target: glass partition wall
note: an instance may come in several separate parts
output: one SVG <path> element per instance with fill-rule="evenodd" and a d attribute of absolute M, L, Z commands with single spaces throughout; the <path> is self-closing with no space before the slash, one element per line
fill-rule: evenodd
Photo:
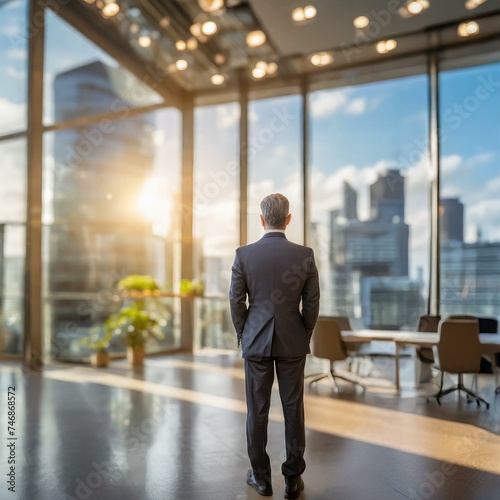
<path fill-rule="evenodd" d="M 500 317 L 500 247 L 498 193 L 500 55 L 481 44 L 471 45 L 463 56 L 450 50 L 438 54 L 439 117 L 429 100 L 434 83 L 424 67 L 399 72 L 402 60 L 387 74 L 383 63 L 354 72 L 335 73 L 331 79 L 305 76 L 301 92 L 294 81 L 260 95 L 250 87 L 248 107 L 243 114 L 233 93 L 226 103 L 222 91 L 219 104 L 194 107 L 194 173 L 189 179 L 193 192 L 193 206 L 181 206 L 182 170 L 189 172 L 189 151 L 181 151 L 183 102 L 177 109 L 167 107 L 162 97 L 48 9 L 45 30 L 45 60 L 43 114 L 43 254 L 43 334 L 46 359 L 81 360 L 89 354 L 80 340 L 103 325 L 105 318 L 122 304 L 114 289 L 119 278 L 133 273 L 153 275 L 166 292 L 178 292 L 181 280 L 182 241 L 192 241 L 194 278 L 205 285 L 205 296 L 195 300 L 195 347 L 236 349 L 227 296 L 234 250 L 242 243 L 255 241 L 262 234 L 258 219 L 260 198 L 271 192 L 282 192 L 290 198 L 293 217 L 288 238 L 314 247 L 320 272 L 322 296 L 321 314 L 348 314 L 355 328 L 414 329 L 419 315 L 427 312 L 462 313 Z M 0 8 L 0 74 L 0 190 L 0 355 L 19 355 L 23 353 L 27 178 L 27 72 L 26 0 L 3 2 Z M 165 338 L 151 349 L 162 352 L 180 345 L 180 298 L 164 297 L 157 300 Z M 430 163 L 429 121 L 439 118 L 440 158 Z M 240 150 L 240 116 L 248 116 L 248 143 Z M 193 234 L 181 234 L 186 227 L 183 212 L 192 212 Z M 440 196 L 432 207 L 430 191 L 440 183 Z M 241 155 L 246 154 L 248 168 L 240 171 Z M 111 350 L 121 352 L 122 344 L 115 342 Z M 246 238 L 239 229 L 245 220 Z M 439 225 L 440 245 L 434 230 Z"/>

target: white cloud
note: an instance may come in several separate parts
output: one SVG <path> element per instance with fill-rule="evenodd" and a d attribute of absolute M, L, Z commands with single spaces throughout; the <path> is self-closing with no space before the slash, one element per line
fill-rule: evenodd
<path fill-rule="evenodd" d="M 348 90 L 336 90 L 334 91 L 326 91 L 315 94 L 313 94 L 311 102 L 311 116 L 319 118 L 330 116 L 342 108 L 348 100 Z"/>
<path fill-rule="evenodd" d="M 446 176 L 457 170 L 461 166 L 463 162 L 463 158 L 459 155 L 450 155 L 443 158 L 441 162 L 441 171 L 443 176 Z"/>
<path fill-rule="evenodd" d="M 235 126 L 239 122 L 240 116 L 240 111 L 239 107 L 229 104 L 230 105 L 220 106 L 216 106 L 216 128 L 227 128 Z"/>
<path fill-rule="evenodd" d="M 364 113 L 367 107 L 367 99 L 365 98 L 360 97 L 352 100 L 348 102 L 348 103 L 345 107 L 345 112 L 348 114 L 356 115 L 360 115 Z"/>
<path fill-rule="evenodd" d="M 9 38 L 12 39 L 16 37 L 20 37 L 22 33 L 21 29 L 19 25 L 5 25 L 0 28 L 0 34 Z"/>
<path fill-rule="evenodd" d="M 0 143 L 0 156 L 2 160 L 0 171 L 0 198 L 2 202 L 0 205 L 0 220 L 8 222 L 19 221 L 24 221 L 26 216 L 25 212 L 26 184 L 25 141 L 20 140 L 14 140 Z"/>
<path fill-rule="evenodd" d="M 323 118 L 328 117 L 338 112 L 351 115 L 360 115 L 369 110 L 371 111 L 379 106 L 381 100 L 373 98 L 369 101 L 366 97 L 352 97 L 353 91 L 351 88 L 343 89 L 319 92 L 312 95 L 311 106 L 311 115 L 316 118 Z"/>
<path fill-rule="evenodd" d="M 14 67 L 9 65 L 6 69 L 6 75 L 14 79 L 22 79 L 26 78 L 26 72 L 22 70 L 18 70 Z"/>
<path fill-rule="evenodd" d="M 26 108 L 24 104 L 17 104 L 3 98 L 0 98 L 0 132 L 6 132 L 21 128 L 22 124 L 24 123 L 25 119 Z"/>
<path fill-rule="evenodd" d="M 7 59 L 14 60 L 26 60 L 27 58 L 27 52 L 28 51 L 17 48 L 12 48 L 6 52 L 6 55 Z"/>

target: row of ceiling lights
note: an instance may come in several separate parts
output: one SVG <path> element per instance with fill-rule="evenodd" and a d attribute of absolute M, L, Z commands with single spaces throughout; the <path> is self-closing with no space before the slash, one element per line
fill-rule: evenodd
<path fill-rule="evenodd" d="M 204 42 L 217 33 L 218 29 L 217 23 L 211 19 L 206 21 L 194 23 L 189 30 L 193 36 L 186 40 L 178 40 L 175 44 L 177 51 L 194 50 L 198 49 L 198 40 Z M 292 9 L 291 18 L 295 23 L 300 24 L 312 21 L 317 16 L 317 8 L 313 5 L 307 5 Z M 402 18 L 420 14 L 430 6 L 429 0 L 410 0 L 398 10 Z M 252 69 L 251 74 L 254 79 L 261 79 L 267 76 L 274 76 L 278 69 L 277 63 L 273 62 L 258 61 Z M 112 0 L 84 0 L 90 4 L 96 3 L 105 18 L 113 17 L 120 12 L 120 6 Z M 141 32 L 138 24 L 132 24 L 130 29 L 133 34 L 137 33 L 137 42 L 140 47 L 147 48 L 151 46 L 154 35 L 148 32 Z M 261 30 L 255 30 L 248 33 L 246 37 L 246 43 L 249 48 L 256 48 L 266 43 L 266 34 Z M 313 54 L 310 58 L 311 64 L 318 67 L 326 66 L 332 63 L 334 59 L 331 53 L 325 51 Z M 224 8 L 224 0 L 198 0 L 199 8 L 208 13 L 212 13 Z M 475 21 L 461 23 L 458 27 L 458 36 L 467 37 L 479 33 L 479 24 Z M 376 44 L 377 53 L 386 54 L 397 48 L 397 40 L 392 39 L 380 41 Z M 353 22 L 354 27 L 358 29 L 364 29 L 370 24 L 370 20 L 367 16 L 363 15 L 355 18 Z M 471 11 L 487 1 L 486 0 L 466 0 L 465 7 Z M 180 58 L 175 61 L 176 70 L 185 71 L 189 65 L 186 59 Z M 225 79 L 221 73 L 211 75 L 211 84 L 216 85 L 221 85 Z M 226 58 L 221 54 L 217 54 L 215 62 L 220 65 L 224 64 Z M 170 23 L 170 19 L 165 17 L 160 20 L 161 27 L 167 27 Z"/>

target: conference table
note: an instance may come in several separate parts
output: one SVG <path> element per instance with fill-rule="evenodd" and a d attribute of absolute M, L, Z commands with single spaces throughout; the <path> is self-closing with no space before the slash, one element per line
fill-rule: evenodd
<path fill-rule="evenodd" d="M 341 331 L 343 340 L 347 343 L 369 343 L 373 341 L 391 342 L 395 344 L 395 387 L 398 392 L 401 388 L 400 377 L 400 350 L 407 346 L 431 348 L 437 344 L 439 340 L 439 333 L 434 333 L 410 331 L 372 330 L 366 330 L 346 331 Z M 495 385 L 498 385 L 499 368 L 495 364 L 495 353 L 500 353 L 500 334 L 482 333 L 479 335 L 481 346 L 482 354 L 488 358 L 494 368 L 496 377 L 496 381 Z"/>

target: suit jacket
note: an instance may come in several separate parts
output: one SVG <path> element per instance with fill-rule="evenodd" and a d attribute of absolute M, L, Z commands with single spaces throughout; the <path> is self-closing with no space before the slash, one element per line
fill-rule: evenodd
<path fill-rule="evenodd" d="M 318 317 L 320 292 L 319 287 L 319 279 L 312 249 L 288 241 L 284 233 L 270 232 L 254 243 L 237 249 L 232 269 L 231 285 L 229 294 L 232 320 L 242 347 L 243 358 L 258 359 L 271 356 L 300 357 L 310 353 L 310 339 Z M 247 308 L 247 295 L 249 304 Z"/>

